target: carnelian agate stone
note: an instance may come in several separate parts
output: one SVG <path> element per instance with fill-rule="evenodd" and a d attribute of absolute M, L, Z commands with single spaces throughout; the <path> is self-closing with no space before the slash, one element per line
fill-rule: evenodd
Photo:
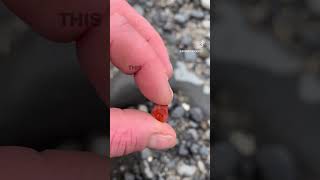
<path fill-rule="evenodd" d="M 168 106 L 166 105 L 155 105 L 153 108 L 151 113 L 154 118 L 161 122 L 166 122 L 168 118 Z"/>

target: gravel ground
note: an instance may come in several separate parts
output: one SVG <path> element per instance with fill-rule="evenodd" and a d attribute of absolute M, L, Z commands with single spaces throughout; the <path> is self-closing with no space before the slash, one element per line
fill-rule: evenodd
<path fill-rule="evenodd" d="M 193 107 L 185 101 L 188 98 L 175 94 L 174 102 L 169 107 L 170 115 L 168 122 L 177 132 L 178 145 L 170 150 L 164 151 L 157 151 L 146 149 L 142 152 L 133 154 L 118 160 L 118 163 L 115 167 L 112 175 L 113 179 L 124 179 L 128 180 L 133 179 L 169 179 L 173 180 L 178 179 L 210 179 L 210 172 L 209 168 L 210 164 L 210 120 L 206 119 L 201 109 L 197 107 Z M 153 106 L 152 102 L 151 103 L 141 104 L 136 107 L 130 107 L 151 113 L 150 112 Z"/>
<path fill-rule="evenodd" d="M 169 106 L 170 115 L 168 123 L 176 130 L 178 142 L 177 146 L 167 151 L 156 151 L 147 149 L 142 152 L 133 154 L 118 159 L 113 171 L 113 179 L 159 179 L 178 180 L 182 179 L 186 180 L 191 179 L 210 179 L 210 121 L 201 108 L 193 106 L 183 94 L 184 93 L 179 91 L 174 93 L 174 100 Z M 154 1 L 136 0 L 132 0 L 128 2 L 154 26 L 164 40 L 175 69 L 175 78 L 183 80 L 203 87 L 203 93 L 210 94 L 210 42 L 210 17 L 209 12 L 210 0 L 179 0 L 175 1 L 165 0 Z M 149 102 L 132 107 L 128 107 L 150 112 L 153 105 Z M 110 65 L 110 77 L 113 78 L 115 74 L 119 72 L 114 66 Z M 189 70 L 192 73 L 184 73 Z"/>

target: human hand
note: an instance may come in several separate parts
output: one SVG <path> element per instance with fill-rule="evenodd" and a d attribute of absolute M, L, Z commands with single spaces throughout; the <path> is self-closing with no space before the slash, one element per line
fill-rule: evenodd
<path fill-rule="evenodd" d="M 124 0 L 111 0 L 110 5 L 110 52 L 111 62 L 123 72 L 134 76 L 134 79 L 139 89 L 145 97 L 157 104 L 166 105 L 171 102 L 173 95 L 171 88 L 168 81 L 172 74 L 172 67 L 168 56 L 167 51 L 161 38 L 151 25 L 141 16 Z M 110 108 L 110 156 L 115 157 L 125 155 L 136 151 L 140 151 L 147 147 L 154 149 L 166 149 L 172 147 L 176 144 L 176 135 L 174 130 L 166 123 L 162 123 L 153 118 L 150 114 L 143 112 L 129 109 L 123 110 L 115 108 Z"/>
<path fill-rule="evenodd" d="M 106 44 L 107 35 L 106 31 L 107 23 L 107 11 L 109 3 L 104 0 L 44 0 L 40 1 L 36 0 L 23 1 L 15 0 L 3 0 L 7 7 L 28 24 L 37 32 L 48 39 L 61 42 L 76 42 L 79 60 L 81 67 L 87 74 L 91 82 L 95 85 L 98 92 L 103 99 L 107 91 L 106 84 L 107 63 Z M 18 180 L 22 179 L 31 180 L 101 180 L 109 179 L 109 158 L 92 153 L 84 152 L 49 150 L 38 152 L 29 148 L 21 147 L 8 147 L 0 146 L 0 179 L 9 180 Z M 85 24 L 81 25 L 62 24 L 62 18 L 60 13 L 69 13 L 72 12 L 74 16 L 83 15 L 87 13 L 97 13 L 101 15 L 102 20 L 100 25 L 94 26 Z M 3 122 L 1 125 L 6 126 Z M 75 82 L 67 82 L 71 84 Z M 46 121 L 45 116 L 43 121 Z M 31 124 L 35 122 L 28 122 Z"/>
<path fill-rule="evenodd" d="M 35 1 L 3 0 L 8 7 L 17 15 L 26 22 L 37 32 L 48 39 L 61 42 L 68 42 L 75 41 L 80 65 L 96 88 L 99 95 L 107 102 L 107 56 L 106 31 L 107 23 L 107 11 L 109 4 L 105 1 L 94 0 L 89 2 L 85 0 L 55 0 Z M 112 25 L 110 31 L 112 42 L 110 50 L 111 60 L 119 69 L 128 74 L 133 74 L 139 88 L 146 97 L 157 104 L 169 104 L 172 98 L 172 92 L 168 83 L 172 70 L 166 50 L 160 37 L 144 19 L 136 14 L 126 2 L 119 0 L 119 2 L 112 1 L 112 14 L 110 25 Z M 89 153 L 73 152 L 47 151 L 39 153 L 27 148 L 15 147 L 0 147 L 0 177 L 6 179 L 42 179 L 105 179 L 108 173 L 108 166 L 107 159 Z M 169 125 L 159 122 L 148 114 L 142 112 L 130 110 L 111 109 L 110 133 L 114 138 L 111 145 L 111 157 L 122 155 L 148 147 L 158 149 L 168 148 L 175 145 L 176 141 L 174 131 Z M 60 12 L 96 12 L 102 15 L 101 25 L 97 26 L 62 26 Z M 141 66 L 139 72 L 129 70 L 126 62 L 130 65 Z M 130 141 L 125 137 L 135 137 L 137 141 Z M 114 146 L 118 143 L 128 143 L 123 146 Z M 161 135 L 163 138 L 155 138 L 151 135 Z M 121 21 L 125 24 L 116 24 Z M 128 132 L 133 132 L 129 136 Z"/>

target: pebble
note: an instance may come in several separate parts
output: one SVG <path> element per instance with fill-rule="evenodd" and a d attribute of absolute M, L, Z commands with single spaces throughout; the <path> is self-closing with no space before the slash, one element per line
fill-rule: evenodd
<path fill-rule="evenodd" d="M 172 44 L 172 45 L 176 44 L 176 36 L 174 34 L 170 34 L 166 36 L 166 39 L 167 43 Z"/>
<path fill-rule="evenodd" d="M 187 165 L 184 163 L 179 163 L 177 169 L 178 174 L 181 176 L 185 176 L 189 177 L 194 175 L 197 169 L 196 166 L 192 165 Z"/>
<path fill-rule="evenodd" d="M 148 112 L 148 107 L 145 105 L 142 104 L 138 106 L 138 108 L 139 110 L 144 112 Z"/>
<path fill-rule="evenodd" d="M 203 27 L 207 29 L 210 29 L 210 20 L 204 20 L 202 23 Z"/>
<path fill-rule="evenodd" d="M 207 171 L 204 163 L 200 160 L 200 161 L 197 162 L 198 167 L 201 172 L 205 174 Z"/>
<path fill-rule="evenodd" d="M 207 95 L 210 95 L 210 86 L 208 85 L 204 85 L 203 88 L 203 93 Z"/>
<path fill-rule="evenodd" d="M 208 147 L 204 146 L 202 146 L 199 151 L 200 154 L 202 158 L 206 158 L 209 154 L 210 153 L 210 149 Z"/>
<path fill-rule="evenodd" d="M 147 161 L 145 161 L 143 162 L 144 166 L 144 171 L 143 171 L 145 176 L 147 177 L 145 178 L 152 179 L 154 178 L 154 175 L 150 168 L 150 167 Z"/>
<path fill-rule="evenodd" d="M 147 149 L 144 149 L 141 153 L 141 155 L 142 159 L 146 160 L 150 157 L 152 157 L 152 153 L 151 150 L 146 148 Z"/>
<path fill-rule="evenodd" d="M 196 130 L 192 128 L 193 129 L 190 129 L 186 132 L 190 134 L 191 134 L 191 135 L 196 142 L 199 138 L 199 136 Z"/>
<path fill-rule="evenodd" d="M 188 62 L 195 62 L 197 60 L 197 56 L 196 52 L 192 51 L 187 51 L 189 52 L 184 52 L 184 59 Z"/>
<path fill-rule="evenodd" d="M 210 140 L 210 129 L 209 129 L 207 130 L 206 130 L 203 136 L 203 139 L 206 140 Z"/>
<path fill-rule="evenodd" d="M 171 113 L 171 117 L 174 118 L 179 118 L 183 117 L 183 116 L 185 112 L 184 108 L 180 106 L 179 106 L 175 108 L 174 109 Z"/>
<path fill-rule="evenodd" d="M 207 122 L 205 121 L 201 121 L 200 126 L 203 130 L 204 130 L 208 129 L 208 125 L 209 126 Z"/>
<path fill-rule="evenodd" d="M 205 61 L 208 66 L 210 66 L 210 57 L 208 57 Z"/>
<path fill-rule="evenodd" d="M 190 109 L 190 105 L 186 103 L 183 103 L 181 104 L 185 111 L 189 111 Z"/>
<path fill-rule="evenodd" d="M 126 172 L 124 176 L 125 178 L 123 179 L 128 180 L 135 180 L 135 176 L 132 174 L 128 172 Z"/>
<path fill-rule="evenodd" d="M 204 118 L 204 117 L 203 113 L 201 109 L 197 107 L 194 107 L 190 109 L 190 118 L 195 121 L 197 122 L 201 122 Z"/>
<path fill-rule="evenodd" d="M 147 1 L 145 2 L 146 6 L 151 7 L 155 4 L 154 3 L 153 1 Z"/>
<path fill-rule="evenodd" d="M 169 163 L 171 160 L 167 157 L 169 156 L 163 155 L 165 156 L 161 156 L 161 159 L 162 163 L 168 164 L 166 163 Z"/>
<path fill-rule="evenodd" d="M 183 144 L 182 143 L 179 147 L 178 153 L 180 153 L 178 154 L 182 156 L 186 156 L 190 153 L 189 152 L 185 145 Z"/>
<path fill-rule="evenodd" d="M 205 49 L 207 48 L 202 48 L 199 52 L 199 58 L 200 56 L 203 60 L 204 59 L 208 58 L 210 54 L 209 50 Z"/>
<path fill-rule="evenodd" d="M 177 14 L 174 16 L 174 20 L 181 25 L 185 24 L 189 19 L 189 15 L 185 13 L 179 13 L 181 14 Z"/>
<path fill-rule="evenodd" d="M 201 19 L 204 18 L 204 12 L 199 10 L 193 10 L 190 15 L 192 15 L 190 16 L 197 19 Z"/>
<path fill-rule="evenodd" d="M 190 127 L 195 128 L 199 127 L 200 126 L 196 123 L 192 121 L 190 121 L 189 124 Z"/>
<path fill-rule="evenodd" d="M 171 161 L 165 165 L 170 169 L 177 167 L 176 166 L 176 161 L 174 160 L 175 161 Z"/>
<path fill-rule="evenodd" d="M 192 144 L 190 148 L 190 151 L 194 154 L 198 154 L 199 152 L 199 145 L 197 144 Z"/>
<path fill-rule="evenodd" d="M 184 35 L 186 36 L 182 36 L 181 41 L 180 40 L 181 45 L 186 46 L 188 46 L 192 44 L 192 37 L 188 35 Z"/>
<path fill-rule="evenodd" d="M 176 63 L 176 67 L 174 73 L 174 78 L 178 81 L 188 82 L 198 86 L 199 85 L 201 85 L 205 82 L 200 78 L 195 74 L 195 73 L 191 71 L 187 68 L 186 64 L 180 61 L 177 61 Z"/>
<path fill-rule="evenodd" d="M 201 3 L 202 7 L 208 10 L 210 10 L 210 0 L 201 0 Z"/>
<path fill-rule="evenodd" d="M 171 21 L 167 21 L 163 28 L 165 29 L 163 30 L 171 31 L 174 27 L 174 23 Z"/>

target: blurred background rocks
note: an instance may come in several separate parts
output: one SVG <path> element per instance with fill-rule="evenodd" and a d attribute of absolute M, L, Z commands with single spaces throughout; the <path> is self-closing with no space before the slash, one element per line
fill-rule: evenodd
<path fill-rule="evenodd" d="M 214 78 L 215 84 L 214 115 L 215 144 L 213 148 L 214 175 L 216 180 L 225 179 L 251 179 L 256 180 L 293 179 L 319 179 L 320 158 L 318 154 L 320 146 L 317 140 L 320 134 L 318 130 L 320 113 L 319 88 L 320 84 L 319 67 L 319 46 L 318 42 L 320 20 L 318 11 L 319 1 L 287 0 L 243 0 L 239 1 L 229 0 L 216 0 L 216 8 L 214 51 L 214 61 L 213 66 L 215 70 Z"/>

